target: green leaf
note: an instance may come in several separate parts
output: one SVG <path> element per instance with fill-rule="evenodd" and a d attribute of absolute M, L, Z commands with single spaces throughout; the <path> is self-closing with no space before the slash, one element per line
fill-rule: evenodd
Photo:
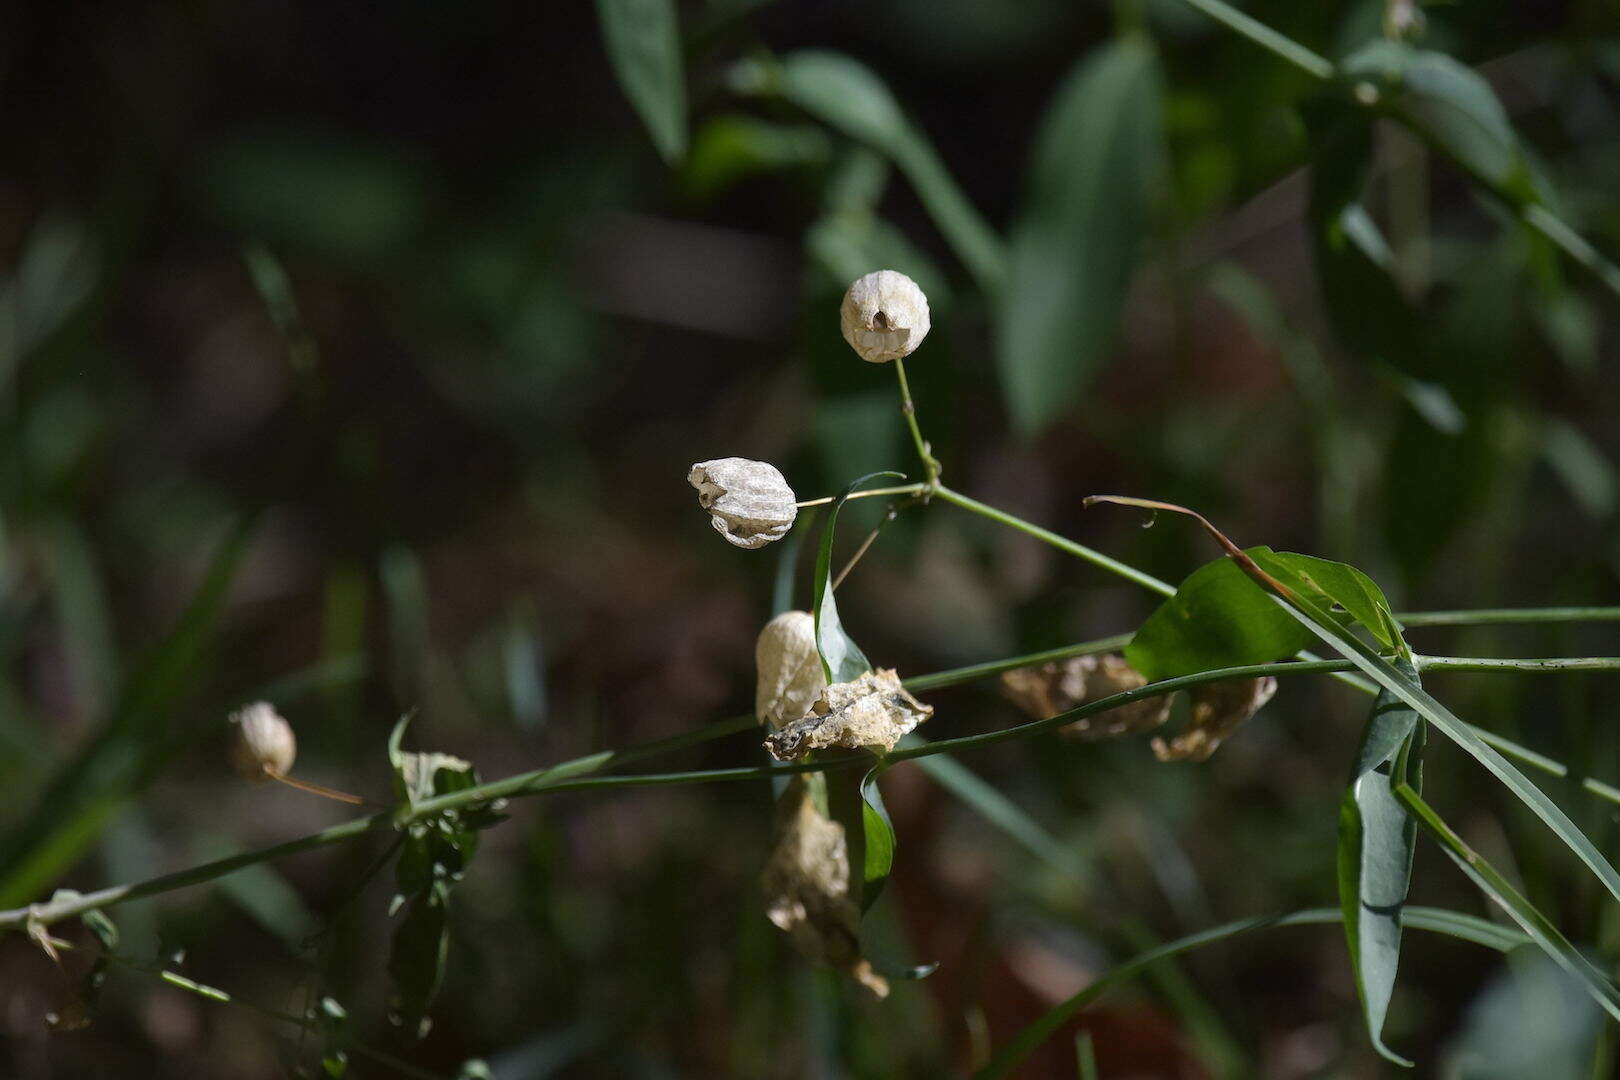
<path fill-rule="evenodd" d="M 938 228 L 985 293 L 993 293 L 1000 287 L 1005 259 L 1000 240 L 961 191 L 926 138 L 909 122 L 883 81 L 868 68 L 842 53 L 807 49 L 784 57 L 777 68 L 767 68 L 754 61 L 745 66 L 738 79 L 748 89 L 773 91 L 834 128 L 888 156 L 907 177 Z"/>
<path fill-rule="evenodd" d="M 1293 656 L 1310 644 L 1316 636 L 1296 622 L 1250 580 L 1236 563 L 1224 557 L 1197 569 L 1146 621 L 1123 652 L 1128 662 L 1152 681 L 1218 668 L 1269 662 Z M 1399 627 L 1380 588 L 1355 567 L 1305 555 L 1275 551 L 1263 546 L 1248 549 L 1247 554 L 1274 576 L 1323 607 L 1344 612 L 1333 616 L 1336 625 L 1346 617 L 1366 627 L 1384 649 L 1403 651 Z"/>
<path fill-rule="evenodd" d="M 844 503 L 853 492 L 869 481 L 880 478 L 904 479 L 904 475 L 897 472 L 873 472 L 856 480 L 839 494 L 829 508 L 819 547 L 813 586 L 814 603 L 813 608 L 817 646 L 828 682 L 833 684 L 851 681 L 872 668 L 870 663 L 860 649 L 844 630 L 840 621 L 832 586 L 832 551 L 838 514 Z"/>
<path fill-rule="evenodd" d="M 1353 566 L 1296 553 L 1272 552 L 1267 548 L 1259 548 L 1250 553 L 1257 563 L 1272 575 L 1325 607 L 1343 609 L 1352 620 L 1368 630 L 1385 650 L 1405 651 L 1399 626 L 1380 587 L 1361 571 Z"/>
<path fill-rule="evenodd" d="M 1006 287 L 1001 296 L 996 343 L 1004 390 L 1014 421 L 1025 436 L 1035 435 L 1072 405 L 1090 377 L 1106 362 L 1112 351 L 1130 281 L 1140 260 L 1154 200 L 1166 171 L 1162 117 L 1162 79 L 1156 54 L 1134 37 L 1106 44 L 1080 63 L 1055 94 L 1037 138 L 1024 205 L 1011 230 Z"/>
<path fill-rule="evenodd" d="M 610 61 L 622 89 L 648 129 L 657 150 L 667 163 L 674 164 L 686 153 L 687 122 L 681 48 L 674 0 L 595 0 Z"/>
<path fill-rule="evenodd" d="M 883 889 L 892 869 L 897 840 L 892 823 L 882 799 L 876 779 L 886 766 L 880 763 L 867 772 L 860 784 L 864 841 L 862 911 L 869 909 Z"/>
<path fill-rule="evenodd" d="M 1445 154 L 1500 196 L 1516 206 L 1536 199 L 1534 178 L 1505 111 L 1486 80 L 1470 68 L 1447 55 L 1397 42 L 1379 41 L 1348 57 L 1340 66 L 1340 82 L 1348 92 L 1365 102 L 1370 92 L 1377 95 L 1371 107 L 1406 126 L 1433 147 Z"/>
<path fill-rule="evenodd" d="M 974 1074 L 975 1080 L 990 1080 L 1011 1075 L 1015 1068 L 1072 1017 L 1115 987 L 1159 962 L 1255 930 L 1296 925 L 1331 924 L 1341 921 L 1342 911 L 1318 907 L 1280 916 L 1252 918 L 1228 923 L 1158 946 L 1118 965 L 1093 980 L 1077 994 L 1055 1006 L 1024 1029 L 986 1065 Z M 1482 919 L 1442 909 L 1407 908 L 1404 921 L 1406 926 L 1451 936 L 1503 952 L 1525 943 L 1525 937 Z"/>
<path fill-rule="evenodd" d="M 832 156 L 831 141 L 825 130 L 812 124 L 782 125 L 739 114 L 728 114 L 710 118 L 695 131 L 689 155 L 681 172 L 682 187 L 693 198 L 703 200 L 715 198 L 738 181 L 750 176 L 793 168 L 825 164 Z"/>
<path fill-rule="evenodd" d="M 1543 821 L 1586 864 L 1615 898 L 1620 900 L 1620 875 L 1589 839 L 1547 795 L 1534 785 L 1520 770 L 1475 734 L 1471 727 L 1421 688 L 1417 682 L 1339 625 L 1331 614 L 1309 597 L 1296 592 L 1277 599 L 1288 612 L 1392 695 L 1404 702 L 1482 764 Z"/>
<path fill-rule="evenodd" d="M 1428 355 L 1428 323 L 1406 297 L 1395 278 L 1393 252 L 1362 201 L 1373 161 L 1373 131 L 1371 119 L 1364 111 L 1332 98 L 1315 102 L 1303 111 L 1313 150 L 1309 212 L 1316 268 L 1323 300 L 1337 335 L 1353 349 L 1384 360 L 1412 375 L 1429 379 L 1443 374 Z"/>
<path fill-rule="evenodd" d="M 448 903 L 449 884 L 437 882 L 411 900 L 405 919 L 393 936 L 388 966 L 393 988 L 391 999 L 391 1019 L 419 1038 L 425 1036 L 430 1025 L 426 1015 L 442 983 L 449 947 Z"/>
<path fill-rule="evenodd" d="M 1338 882 L 1348 948 L 1369 1034 L 1375 1049 L 1390 1062 L 1409 1068 L 1412 1063 L 1391 1051 L 1383 1042 L 1382 1032 L 1397 974 L 1401 937 L 1401 916 L 1410 882 L 1416 826 L 1391 794 L 1391 761 L 1415 736 L 1418 714 L 1386 690 L 1378 696 L 1365 731 L 1351 785 L 1340 805 L 1338 850 Z"/>
<path fill-rule="evenodd" d="M 1552 960 L 1582 983 L 1587 992 L 1614 1018 L 1620 1019 L 1620 989 L 1579 952 L 1546 917 L 1518 892 L 1504 876 L 1462 840 L 1408 784 L 1394 787 L 1394 796 L 1476 885 L 1504 909 L 1525 932 Z"/>
<path fill-rule="evenodd" d="M 1153 612 L 1123 651 L 1128 662 L 1151 681 L 1223 667 L 1269 662 L 1291 656 L 1310 644 L 1314 636 L 1293 621 L 1247 579 L 1238 565 L 1223 557 L 1199 568 L 1185 579 L 1174 594 Z"/>

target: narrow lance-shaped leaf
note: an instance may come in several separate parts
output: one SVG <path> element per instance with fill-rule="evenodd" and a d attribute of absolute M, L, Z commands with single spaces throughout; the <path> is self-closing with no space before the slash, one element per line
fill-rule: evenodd
<path fill-rule="evenodd" d="M 610 61 L 621 87 L 648 129 L 657 150 L 667 163 L 675 163 L 685 155 L 687 140 L 686 100 L 683 79 L 681 47 L 674 0 L 595 0 Z"/>
<path fill-rule="evenodd" d="M 1035 435 L 1068 407 L 1111 353 L 1130 281 L 1144 246 L 1153 200 L 1164 175 L 1161 74 L 1155 52 L 1141 40 L 1122 39 L 1101 47 L 1081 62 L 1054 95 L 1037 138 L 1025 203 L 1011 231 L 1007 278 L 997 322 L 997 351 L 1004 389 L 1013 418 L 1024 435 Z"/>
<path fill-rule="evenodd" d="M 1391 773 L 1399 757 L 1402 771 L 1414 776 L 1416 770 L 1406 767 L 1405 748 L 1416 742 L 1418 714 L 1386 690 L 1378 696 L 1366 728 L 1350 786 L 1340 805 L 1338 850 L 1338 880 L 1347 944 L 1370 1037 L 1377 1052 L 1392 1062 L 1410 1068 L 1411 1062 L 1395 1054 L 1383 1043 L 1382 1032 L 1397 973 L 1401 938 L 1401 916 L 1410 881 L 1415 826 L 1391 792 Z"/>
<path fill-rule="evenodd" d="M 877 780 L 885 766 L 880 763 L 865 774 L 860 784 L 864 841 L 864 867 L 861 904 L 863 912 L 869 909 L 883 889 L 892 870 L 897 840 L 893 825 L 882 799 Z"/>
<path fill-rule="evenodd" d="M 755 82 L 762 88 L 777 90 L 789 101 L 837 129 L 889 157 L 907 177 L 939 229 L 984 292 L 993 294 L 1000 288 L 1005 260 L 1000 239 L 966 198 L 922 133 L 907 119 L 883 81 L 867 67 L 841 53 L 808 49 L 785 57 L 776 71 Z"/>
<path fill-rule="evenodd" d="M 852 482 L 831 504 L 818 551 L 813 587 L 816 640 L 828 683 L 850 682 L 872 668 L 870 663 L 842 626 L 833 592 L 832 565 L 833 545 L 838 514 L 844 503 L 853 492 L 870 481 L 881 478 L 905 479 L 902 473 L 888 471 L 871 473 Z"/>
<path fill-rule="evenodd" d="M 1224 557 L 1199 568 L 1150 616 L 1125 649 L 1126 659 L 1149 679 L 1158 680 L 1215 668 L 1267 662 L 1292 656 L 1312 643 L 1316 636 L 1256 588 L 1237 565 Z M 1261 546 L 1248 549 L 1246 555 L 1324 606 L 1342 610 L 1343 616 L 1363 625 L 1382 648 L 1392 652 L 1404 652 L 1399 628 L 1380 589 L 1363 572 L 1345 564 Z"/>
<path fill-rule="evenodd" d="M 1620 1020 L 1620 991 L 1606 975 L 1593 966 L 1541 912 L 1537 909 L 1494 867 L 1464 842 L 1410 786 L 1402 784 L 1393 789 L 1394 796 L 1476 885 L 1504 909 L 1552 960 L 1575 977 L 1602 1007 L 1615 1019 Z"/>

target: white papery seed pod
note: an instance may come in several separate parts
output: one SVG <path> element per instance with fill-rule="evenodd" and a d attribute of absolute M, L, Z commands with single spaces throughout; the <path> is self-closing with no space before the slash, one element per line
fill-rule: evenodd
<path fill-rule="evenodd" d="M 755 653 L 757 678 L 755 713 L 759 720 L 775 730 L 806 715 L 827 685 L 815 639 L 814 616 L 806 611 L 789 611 L 778 615 L 767 623 L 757 638 Z"/>
<path fill-rule="evenodd" d="M 698 492 L 701 506 L 712 514 L 712 525 L 733 545 L 750 549 L 759 548 L 786 535 L 797 516 L 796 496 L 779 470 L 765 462 L 733 457 L 693 464 L 688 480 Z"/>
<path fill-rule="evenodd" d="M 232 765 L 241 776 L 254 781 L 263 781 L 273 776 L 284 776 L 291 770 L 296 757 L 296 739 L 288 722 L 268 702 L 256 702 L 232 714 L 229 719 L 237 729 L 231 752 Z"/>
<path fill-rule="evenodd" d="M 879 363 L 904 358 L 918 347 L 931 328 L 927 297 L 912 279 L 894 270 L 879 270 L 857 279 L 845 294 L 840 311 L 842 335 L 858 355 L 868 362 Z"/>

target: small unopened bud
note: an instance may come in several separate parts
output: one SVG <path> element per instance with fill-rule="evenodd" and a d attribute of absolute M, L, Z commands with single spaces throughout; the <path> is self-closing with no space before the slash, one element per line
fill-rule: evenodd
<path fill-rule="evenodd" d="M 779 470 L 765 462 L 733 457 L 693 464 L 688 480 L 698 492 L 700 504 L 711 513 L 713 526 L 733 545 L 750 549 L 761 547 L 786 535 L 797 516 L 796 496 Z"/>
<path fill-rule="evenodd" d="M 296 740 L 290 725 L 268 702 L 256 702 L 232 714 L 229 720 L 238 728 L 231 752 L 232 766 L 245 778 L 256 781 L 285 776 L 290 771 L 296 757 Z"/>
<path fill-rule="evenodd" d="M 767 623 L 757 639 L 755 653 L 757 677 L 755 715 L 774 730 L 806 716 L 827 685 L 815 639 L 814 616 L 806 611 L 788 611 L 778 615 Z"/>
<path fill-rule="evenodd" d="M 843 336 L 856 353 L 868 362 L 879 363 L 904 358 L 918 347 L 931 328 L 927 297 L 912 279 L 894 270 L 879 270 L 861 277 L 850 286 L 841 304 L 840 319 Z"/>

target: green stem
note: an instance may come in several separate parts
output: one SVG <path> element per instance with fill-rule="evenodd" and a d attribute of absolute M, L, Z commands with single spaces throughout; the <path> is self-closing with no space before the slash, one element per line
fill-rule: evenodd
<path fill-rule="evenodd" d="M 809 763 L 608 777 L 587 776 L 606 768 L 757 727 L 752 716 L 740 715 L 693 731 L 619 751 L 603 752 L 466 789 L 401 808 L 352 820 L 295 840 L 136 883 L 61 898 L 0 913 L 0 929 L 43 926 L 95 910 L 213 880 L 250 865 L 353 839 L 371 832 L 392 830 L 415 820 L 501 798 L 602 788 L 660 786 L 756 779 L 785 774 L 872 765 L 871 755 L 857 754 Z M 1135 701 L 1217 681 L 1264 676 L 1340 672 L 1352 666 L 1346 659 L 1235 666 L 1164 680 L 1089 703 L 1057 715 L 1003 729 L 897 750 L 887 756 L 890 763 L 978 748 L 1038 734 Z M 1551 665 L 1574 662 L 1583 670 L 1620 670 L 1620 657 L 1492 662 L 1475 658 L 1419 657 L 1421 670 L 1549 672 L 1569 669 Z M 1119 639 L 1112 638 L 988 665 L 976 665 L 913 680 L 906 685 L 936 688 L 982 677 L 1007 667 L 1089 651 L 1104 651 Z M 1515 746 L 1525 760 L 1559 776 L 1570 775 L 1567 767 Z M 1620 803 L 1620 791 L 1595 782 L 1587 789 Z"/>
<path fill-rule="evenodd" d="M 1293 65 L 1302 71 L 1322 81 L 1330 80 L 1335 74 L 1334 65 L 1327 59 L 1221 0 L 1183 0 L 1187 5 L 1205 14 L 1255 44 Z"/>
<path fill-rule="evenodd" d="M 903 359 L 896 359 L 893 363 L 897 378 L 901 400 L 901 411 L 906 421 L 915 449 L 925 469 L 926 479 L 924 487 L 930 489 L 937 488 L 941 465 L 931 453 L 931 446 L 923 438 L 917 418 L 915 406 L 910 392 Z"/>
<path fill-rule="evenodd" d="M 1176 589 L 1162 580 L 1058 534 L 971 498 L 943 485 L 936 485 L 934 493 L 939 497 L 986 518 L 1037 538 L 1057 548 L 1134 582 L 1162 596 L 1171 596 Z"/>
<path fill-rule="evenodd" d="M 1620 607 L 1601 607 L 1586 606 L 1512 609 L 1487 609 L 1398 613 L 1395 618 L 1407 627 L 1588 622 L 1603 621 L 1620 621 Z"/>
<path fill-rule="evenodd" d="M 877 496 L 915 494 L 919 494 L 926 488 L 926 484 L 918 483 L 891 487 L 875 488 L 854 492 L 847 496 L 847 500 L 852 500 Z M 835 500 L 836 496 L 827 496 L 795 503 L 799 509 L 829 504 Z"/>

